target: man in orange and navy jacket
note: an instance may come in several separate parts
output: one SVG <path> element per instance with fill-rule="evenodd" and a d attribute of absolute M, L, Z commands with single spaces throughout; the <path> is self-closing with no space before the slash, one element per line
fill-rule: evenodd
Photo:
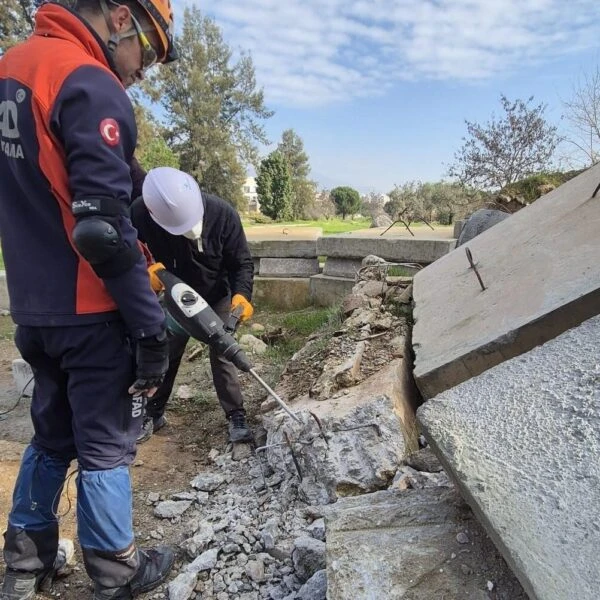
<path fill-rule="evenodd" d="M 17 347 L 33 370 L 35 381 L 31 410 L 35 434 L 23 457 L 5 537 L 4 556 L 7 567 L 0 599 L 29 600 L 56 569 L 58 536 L 57 504 L 70 460 L 78 459 L 78 533 L 86 568 L 95 585 L 94 600 L 125 599 L 156 586 L 166 577 L 174 561 L 173 551 L 165 547 L 144 551 L 135 546 L 132 524 L 132 498 L 129 471 L 143 415 L 143 395 L 151 395 L 160 384 L 168 367 L 164 314 L 151 287 L 135 230 L 127 216 L 132 190 L 130 166 L 137 136 L 133 110 L 124 88 L 141 79 L 146 68 L 175 59 L 172 37 L 173 17 L 169 0 L 77 0 L 72 10 L 51 2 L 41 6 L 36 15 L 34 32 L 29 39 L 8 51 L 0 60 L 0 232 Z"/>

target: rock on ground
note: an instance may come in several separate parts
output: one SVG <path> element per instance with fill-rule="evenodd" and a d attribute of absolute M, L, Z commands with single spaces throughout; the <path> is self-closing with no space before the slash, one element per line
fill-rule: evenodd
<path fill-rule="evenodd" d="M 189 509 L 192 504 L 192 502 L 188 500 L 182 501 L 169 500 L 158 503 L 154 510 L 155 517 L 166 519 L 179 517 Z"/>
<path fill-rule="evenodd" d="M 191 572 L 185 572 L 179 574 L 174 580 L 169 583 L 168 588 L 168 594 L 169 600 L 189 600 L 194 592 L 197 578 L 196 574 Z"/>
<path fill-rule="evenodd" d="M 326 570 L 324 569 L 316 572 L 312 576 L 302 587 L 298 592 L 297 596 L 297 600 L 326 600 L 327 596 L 327 577 Z"/>
<path fill-rule="evenodd" d="M 316 572 L 325 568 L 326 564 L 326 544 L 323 542 L 310 537 L 304 537 L 295 540 L 292 557 L 297 577 L 304 582 L 308 581 Z"/>
<path fill-rule="evenodd" d="M 474 212 L 467 220 L 462 229 L 457 242 L 457 247 L 463 245 L 493 226 L 509 217 L 509 213 L 503 211 L 491 209 L 481 209 Z"/>
<path fill-rule="evenodd" d="M 225 482 L 225 478 L 222 475 L 213 473 L 201 473 L 191 482 L 191 486 L 198 490 L 209 492 L 213 492 L 221 485 Z"/>

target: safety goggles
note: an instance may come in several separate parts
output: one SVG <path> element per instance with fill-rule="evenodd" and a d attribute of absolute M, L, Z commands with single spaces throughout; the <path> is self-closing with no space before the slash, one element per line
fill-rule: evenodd
<path fill-rule="evenodd" d="M 132 22 L 137 34 L 138 39 L 140 43 L 142 51 L 142 70 L 147 70 L 159 61 L 157 53 L 150 43 L 138 20 L 131 14 Z"/>

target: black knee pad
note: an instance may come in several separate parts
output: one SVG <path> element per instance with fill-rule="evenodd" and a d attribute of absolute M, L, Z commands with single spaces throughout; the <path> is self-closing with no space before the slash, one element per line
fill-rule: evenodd
<path fill-rule="evenodd" d="M 98 276 L 102 278 L 117 276 L 129 270 L 137 262 L 141 255 L 141 251 L 137 246 L 129 247 L 124 243 L 119 226 L 119 217 L 99 216 L 88 216 L 78 220 L 73 230 L 73 241 L 76 248 L 83 258 L 89 262 Z"/>

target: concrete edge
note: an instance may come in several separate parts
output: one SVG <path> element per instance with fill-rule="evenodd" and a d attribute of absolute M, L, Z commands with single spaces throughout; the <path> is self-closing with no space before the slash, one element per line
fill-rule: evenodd
<path fill-rule="evenodd" d="M 509 332 L 461 356 L 455 357 L 452 361 L 425 373 L 418 360 L 417 351 L 414 369 L 415 381 L 424 398 L 429 399 L 505 361 L 525 353 L 551 340 L 570 329 L 597 315 L 600 302 L 600 289 L 597 289 L 532 320 L 518 329 Z"/>

